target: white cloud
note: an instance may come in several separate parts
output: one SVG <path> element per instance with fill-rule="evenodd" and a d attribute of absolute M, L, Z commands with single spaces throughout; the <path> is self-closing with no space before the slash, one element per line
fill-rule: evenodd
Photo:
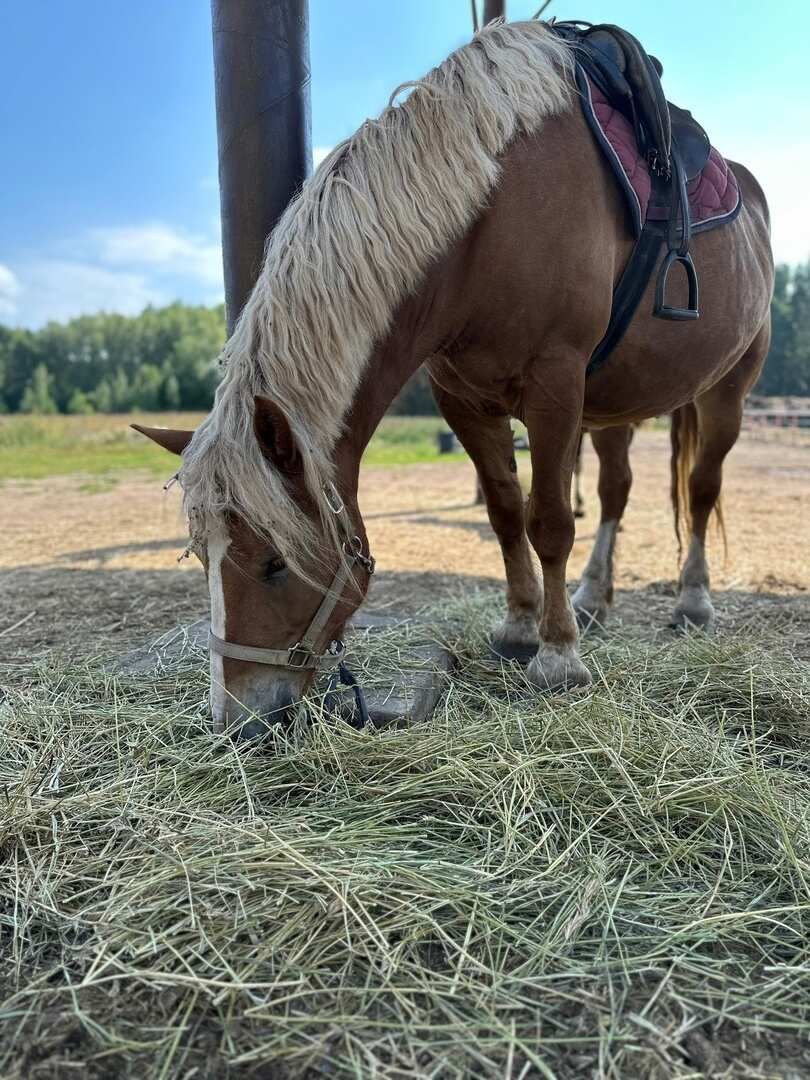
<path fill-rule="evenodd" d="M 191 234 L 164 223 L 155 223 L 92 228 L 71 241 L 66 254 L 66 244 L 60 244 L 54 253 L 27 259 L 15 265 L 14 271 L 0 264 L 0 320 L 36 327 L 50 320 L 63 321 L 79 315 L 103 310 L 134 315 L 148 305 L 166 304 L 178 298 L 193 302 L 216 303 L 223 298 L 221 250 L 214 225 L 208 237 Z"/>
<path fill-rule="evenodd" d="M 164 223 L 152 223 L 143 225 L 104 227 L 91 230 L 89 237 L 90 248 L 101 263 L 108 265 L 144 269 L 161 274 L 168 274 L 184 278 L 192 278 L 207 285 L 220 285 L 222 281 L 222 259 L 221 246 L 217 241 L 186 233 Z"/>
<path fill-rule="evenodd" d="M 26 264 L 20 270 L 17 307 L 20 321 L 28 326 L 37 327 L 50 320 L 64 321 L 79 315 L 105 311 L 127 314 L 136 314 L 149 304 L 158 305 L 169 302 L 172 294 L 166 295 L 142 274 L 103 267 L 90 263 L 65 259 L 38 259 Z"/>
<path fill-rule="evenodd" d="M 16 275 L 6 266 L 0 263 L 0 317 L 8 319 L 14 316 L 17 310 L 16 300 L 19 294 L 20 288 Z"/>

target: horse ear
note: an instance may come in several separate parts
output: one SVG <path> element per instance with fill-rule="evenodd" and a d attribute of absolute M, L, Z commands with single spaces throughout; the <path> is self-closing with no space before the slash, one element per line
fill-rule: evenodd
<path fill-rule="evenodd" d="M 264 456 L 281 471 L 288 474 L 296 471 L 300 463 L 300 454 L 297 442 L 288 420 L 282 409 L 269 398 L 256 395 L 254 399 L 254 416 L 253 420 L 254 432 Z"/>
<path fill-rule="evenodd" d="M 148 427 L 133 423 L 131 427 L 171 453 L 179 455 L 183 453 L 195 432 L 193 431 Z"/>

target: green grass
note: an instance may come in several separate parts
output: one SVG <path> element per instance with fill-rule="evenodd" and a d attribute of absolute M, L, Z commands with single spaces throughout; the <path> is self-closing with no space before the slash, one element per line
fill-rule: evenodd
<path fill-rule="evenodd" d="M 0 417 L 0 480 L 41 479 L 51 476 L 76 474 L 94 477 L 108 477 L 135 471 L 144 471 L 157 476 L 166 476 L 171 472 L 172 462 L 168 455 L 128 427 L 133 420 L 157 426 L 195 427 L 203 414 L 164 414 L 147 416 L 123 415 L 80 417 L 36 417 L 22 416 Z M 413 418 L 391 417 L 383 420 L 364 457 L 364 465 L 391 466 L 440 460 L 436 440 L 437 431 L 447 426 L 438 418 Z"/>
<path fill-rule="evenodd" d="M 358 733 L 334 720 L 304 725 L 267 747 L 241 751 L 208 733 L 204 719 L 205 663 L 166 677 L 116 680 L 96 667 L 68 671 L 48 666 L 0 707 L 3 862 L 0 890 L 5 989 L 0 1006 L 0 1076 L 447 1078 L 808 1076 L 805 1052 L 810 1031 L 810 724 L 807 666 L 763 650 L 762 635 L 644 642 L 620 634 L 593 642 L 585 651 L 596 681 L 586 694 L 546 697 L 532 692 L 520 670 L 484 662 L 486 632 L 499 607 L 489 596 L 470 596 L 436 629 L 457 655 L 460 667 L 432 720 L 403 730 Z M 360 668 L 394 663 L 402 630 L 379 634 Z M 717 1072 L 696 1063 L 701 1045 L 720 1055 Z"/>
<path fill-rule="evenodd" d="M 89 416 L 0 416 L 0 481 L 15 479 L 42 479 L 52 476 L 76 474 L 93 477 L 110 476 L 133 471 L 145 471 L 153 475 L 166 476 L 172 471 L 169 455 L 128 427 L 133 420 L 164 426 L 190 427 L 200 421 L 202 414 L 156 414 L 151 416 L 119 415 Z"/>

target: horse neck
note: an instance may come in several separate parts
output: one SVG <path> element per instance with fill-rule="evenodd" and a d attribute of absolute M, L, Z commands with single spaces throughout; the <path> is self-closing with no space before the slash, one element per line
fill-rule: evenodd
<path fill-rule="evenodd" d="M 438 351 L 442 343 L 453 336 L 454 328 L 463 317 L 454 299 L 464 291 L 457 289 L 458 250 L 455 250 L 438 263 L 418 292 L 402 304 L 394 318 L 387 337 L 374 349 L 346 416 L 345 431 L 335 448 L 334 458 L 338 482 L 343 494 L 352 500 L 356 498 L 360 461 L 364 450 L 396 396 L 425 360 Z"/>

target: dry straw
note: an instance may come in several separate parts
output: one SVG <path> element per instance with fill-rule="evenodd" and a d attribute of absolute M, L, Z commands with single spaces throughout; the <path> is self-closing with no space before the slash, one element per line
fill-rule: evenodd
<path fill-rule="evenodd" d="M 44 668 L 30 688 L 7 691 L 0 728 L 2 807 L 0 1074 L 4 1077 L 122 1076 L 545 1077 L 656 1077 L 721 1075 L 694 1065 L 699 1055 L 737 1048 L 736 1076 L 784 1075 L 755 1069 L 758 1055 L 789 1056 L 798 1076 L 810 1027 L 810 968 L 806 962 L 810 903 L 810 766 L 807 667 L 762 651 L 757 635 L 643 644 L 620 634 L 589 647 L 596 685 L 576 698 L 532 694 L 519 670 L 482 662 L 485 629 L 496 612 L 484 597 L 459 604 L 442 632 L 459 657 L 459 668 L 433 720 L 408 730 L 359 733 L 334 721 L 315 722 L 268 749 L 238 752 L 202 724 L 205 672 L 194 669 L 161 679 L 117 680 L 93 668 L 68 673 Z M 392 654 L 400 631 L 376 637 L 370 667 Z"/>

